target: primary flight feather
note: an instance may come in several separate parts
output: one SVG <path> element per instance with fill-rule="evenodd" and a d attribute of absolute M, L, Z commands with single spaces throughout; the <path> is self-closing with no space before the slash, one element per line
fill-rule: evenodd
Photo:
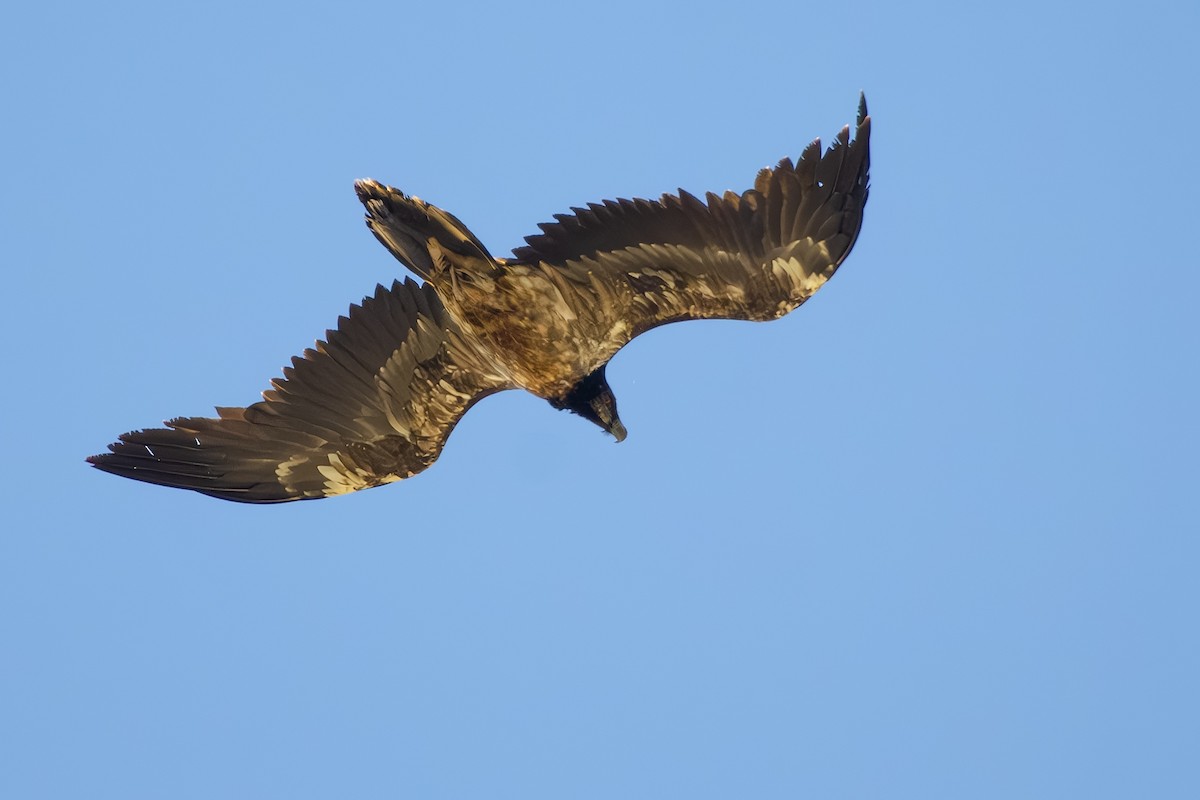
<path fill-rule="evenodd" d="M 189 489 L 227 500 L 262 503 L 321 498 L 397 481 L 420 472 L 435 461 L 457 421 L 478 400 L 501 390 L 522 388 L 595 423 L 620 441 L 626 436 L 604 368 L 616 352 L 638 334 L 668 322 L 706 318 L 772 320 L 798 307 L 824 284 L 847 256 L 859 233 L 868 195 L 870 121 L 861 99 L 854 133 L 845 127 L 826 151 L 814 140 L 795 163 L 786 158 L 758 174 L 752 190 L 698 198 L 684 191 L 660 199 L 603 201 L 556 216 L 509 258 L 497 258 L 452 214 L 371 179 L 355 183 L 370 230 L 395 257 L 424 280 L 381 285 L 291 365 L 258 402 L 245 408 L 217 408 L 217 418 L 183 417 L 166 422 L 166 428 L 130 432 L 88 461 L 102 470 L 146 482 Z"/>

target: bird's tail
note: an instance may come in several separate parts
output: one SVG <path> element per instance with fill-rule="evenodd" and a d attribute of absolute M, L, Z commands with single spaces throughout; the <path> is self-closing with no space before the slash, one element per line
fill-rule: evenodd
<path fill-rule="evenodd" d="M 496 262 L 484 246 L 463 223 L 451 214 L 418 198 L 370 179 L 363 179 L 355 182 L 357 196 L 366 208 L 368 226 L 379 241 L 402 263 L 426 280 L 434 281 L 437 274 L 451 267 L 468 271 L 489 273 L 497 268 Z"/>

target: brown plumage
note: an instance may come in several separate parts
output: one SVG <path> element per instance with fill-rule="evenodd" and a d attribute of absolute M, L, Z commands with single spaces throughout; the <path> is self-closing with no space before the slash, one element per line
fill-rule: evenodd
<path fill-rule="evenodd" d="M 454 215 L 370 179 L 355 184 L 371 230 L 393 255 L 422 278 L 380 287 L 291 365 L 258 402 L 246 408 L 217 408 L 218 418 L 177 418 L 160 428 L 128 433 L 88 462 L 103 470 L 142 481 L 190 489 L 228 500 L 265 503 L 330 496 L 407 478 L 434 463 L 458 419 L 479 399 L 505 389 L 523 388 L 595 423 L 621 441 L 626 436 L 604 368 L 615 353 L 639 333 L 673 321 L 708 318 L 770 320 L 786 314 L 812 296 L 845 259 L 859 234 L 868 193 L 870 119 L 862 100 L 853 140 L 845 127 L 827 151 L 815 140 L 795 164 L 789 159 L 759 173 L 752 190 L 699 199 L 683 191 L 659 199 L 606 201 L 557 216 L 508 259 L 496 259 Z"/>

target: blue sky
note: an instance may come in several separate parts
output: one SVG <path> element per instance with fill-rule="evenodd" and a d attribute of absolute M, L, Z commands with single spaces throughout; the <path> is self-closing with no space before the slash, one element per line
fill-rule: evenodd
<path fill-rule="evenodd" d="M 0 796 L 27 798 L 1186 797 L 1200 792 L 1197 453 L 1196 101 L 1195 6 L 1183 3 L 1110 4 L 665 4 L 364 4 L 314 10 L 288 5 L 45 4 L 9 11 L 0 42 L 5 91 L 3 211 L 7 328 L 0 591 Z M 775 324 L 693 323 L 654 330 L 618 355 L 608 370 L 630 438 L 617 446 L 588 424 L 515 392 L 487 399 L 467 416 L 432 470 L 401 484 L 326 501 L 253 508 L 112 478 L 82 462 L 123 431 L 250 401 L 350 305 L 402 270 L 365 229 L 351 181 L 372 176 L 450 209 L 500 255 L 556 212 L 600 198 L 749 187 L 756 170 L 851 122 L 862 89 L 874 115 L 872 191 L 860 242 L 836 278 L 800 311 Z"/>

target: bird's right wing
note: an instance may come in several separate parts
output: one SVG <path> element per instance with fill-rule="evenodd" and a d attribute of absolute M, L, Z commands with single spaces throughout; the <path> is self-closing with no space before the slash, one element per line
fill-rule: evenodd
<path fill-rule="evenodd" d="M 436 459 L 455 424 L 474 403 L 492 393 L 514 387 L 468 339 L 462 336 L 431 287 L 408 280 L 382 287 L 340 319 L 338 329 L 296 359 L 259 402 L 245 408 L 217 408 L 218 418 L 177 418 L 166 423 L 167 428 L 131 432 L 88 461 L 104 471 L 151 483 L 184 488 L 228 500 L 263 503 L 326 497 L 404 479 L 426 468 Z"/>

